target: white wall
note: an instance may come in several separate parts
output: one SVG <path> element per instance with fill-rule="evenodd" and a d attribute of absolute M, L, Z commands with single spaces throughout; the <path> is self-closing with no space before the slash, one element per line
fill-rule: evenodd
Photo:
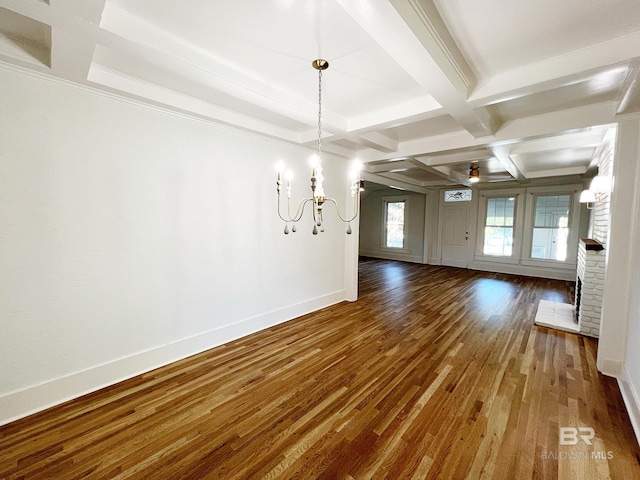
<path fill-rule="evenodd" d="M 42 76 L 2 67 L 0 76 L 0 424 L 61 401 L 344 299 L 345 295 L 345 263 L 353 265 L 342 223 L 328 211 L 325 233 L 314 237 L 308 219 L 295 235 L 284 236 L 276 211 L 274 162 L 282 157 L 295 171 L 294 197 L 307 196 L 308 150 L 254 137 Z M 346 197 L 346 164 L 334 158 L 324 161 L 328 196 Z"/>
<path fill-rule="evenodd" d="M 621 390 L 637 436 L 640 442 L 640 353 L 638 346 L 640 335 L 640 253 L 638 249 L 640 239 L 640 120 L 629 120 L 620 124 L 618 128 L 618 137 L 613 165 L 613 189 L 611 195 L 611 213 L 606 276 L 601 327 L 597 361 L 598 369 L 605 374 L 618 377 Z"/>
<path fill-rule="evenodd" d="M 424 259 L 424 263 L 435 265 L 440 264 L 439 250 L 440 246 L 439 221 L 440 215 L 440 198 L 442 193 L 436 190 L 432 193 L 425 196 L 425 208 Z"/>
<path fill-rule="evenodd" d="M 425 199 L 427 195 L 388 188 L 375 190 L 362 196 L 359 245 L 361 255 L 373 257 L 406 261 L 417 263 L 427 263 L 423 259 L 424 252 L 425 218 Z M 383 246 L 384 214 L 383 202 L 384 198 L 399 198 L 406 197 L 406 236 L 404 249 L 388 249 Z"/>
<path fill-rule="evenodd" d="M 622 122 L 618 128 L 618 137 L 613 165 L 612 190 L 610 200 L 610 221 L 609 242 L 607 246 L 607 267 L 603 300 L 602 317 L 598 355 L 598 367 L 601 372 L 613 376 L 620 376 L 626 354 L 627 336 L 630 314 L 629 308 L 631 296 L 631 269 L 629 264 L 638 245 L 633 236 L 634 221 L 640 213 L 633 204 L 639 189 L 636 180 L 640 158 L 640 142 L 637 137 L 640 132 L 640 120 Z"/>
<path fill-rule="evenodd" d="M 640 251 L 637 247 L 640 243 L 640 189 L 636 189 L 636 193 L 634 201 L 635 205 L 634 227 L 632 235 L 632 245 L 635 245 L 629 264 L 631 274 L 630 285 L 631 289 L 630 296 L 628 331 L 626 352 L 621 381 L 621 388 L 625 393 L 625 401 L 632 420 L 638 441 L 640 444 L 640 349 L 638 348 L 640 340 Z M 636 185 L 640 185 L 640 167 L 636 173 Z"/>

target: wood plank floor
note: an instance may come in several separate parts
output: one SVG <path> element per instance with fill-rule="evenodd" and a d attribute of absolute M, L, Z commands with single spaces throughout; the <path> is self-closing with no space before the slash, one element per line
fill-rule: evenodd
<path fill-rule="evenodd" d="M 596 340 L 532 325 L 539 299 L 571 302 L 573 283 L 368 259 L 360 262 L 360 301 L 343 303 L 230 343 L 0 428 L 0 478 L 183 479 L 219 478 L 230 479 L 378 479 L 529 479 L 638 479 L 640 453 L 615 380 L 599 375 L 595 367 Z M 593 428 L 592 444 L 558 445 L 560 427 Z"/>

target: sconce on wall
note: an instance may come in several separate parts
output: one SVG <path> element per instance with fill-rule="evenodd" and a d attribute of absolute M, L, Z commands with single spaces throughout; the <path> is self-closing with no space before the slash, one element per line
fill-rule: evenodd
<path fill-rule="evenodd" d="M 598 175 L 592 179 L 589 189 L 582 191 L 579 200 L 580 203 L 586 203 L 587 209 L 594 209 L 596 203 L 602 200 L 604 196 L 610 193 L 611 187 L 611 180 L 608 176 Z"/>
<path fill-rule="evenodd" d="M 593 209 L 595 204 L 597 200 L 595 192 L 594 192 L 590 190 L 583 190 L 580 195 L 579 200 L 580 203 L 586 203 L 587 209 Z"/>

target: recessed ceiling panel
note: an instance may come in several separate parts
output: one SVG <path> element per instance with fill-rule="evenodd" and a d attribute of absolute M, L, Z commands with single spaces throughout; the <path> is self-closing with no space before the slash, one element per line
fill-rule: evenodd
<path fill-rule="evenodd" d="M 550 151 L 513 155 L 514 160 L 528 172 L 544 171 L 556 169 L 562 169 L 572 167 L 588 167 L 595 152 L 595 148 L 577 148 L 573 149 L 562 149 Z"/>
<path fill-rule="evenodd" d="M 640 21 L 640 2 L 631 2 L 623 0 L 597 1 L 569 1 L 547 0 L 524 1 L 514 0 L 433 0 L 452 35 L 474 69 L 482 77 L 487 77 L 545 60 L 637 32 Z"/>
<path fill-rule="evenodd" d="M 255 1 L 251 0 L 193 0 L 187 6 L 173 0 L 111 0 L 106 7 L 102 27 L 116 34 L 137 42 L 152 42 L 149 36 L 162 37 L 165 46 L 153 41 L 153 47 L 168 50 L 178 46 L 199 52 L 203 70 L 213 70 L 222 67 L 233 75 L 235 84 L 248 90 L 247 94 L 258 93 L 287 103 L 286 95 L 296 98 L 293 105 L 301 99 L 317 99 L 317 73 L 310 64 L 316 58 L 326 58 L 330 63 L 329 69 L 323 73 L 323 108 L 345 118 L 357 116 L 424 96 L 424 89 L 354 21 L 336 1 L 309 2 L 274 0 Z"/>
<path fill-rule="evenodd" d="M 145 84 L 149 85 L 148 95 L 151 95 L 151 85 L 155 85 L 154 92 L 175 92 L 182 94 L 191 99 L 207 103 L 263 121 L 278 125 L 292 131 L 299 132 L 305 131 L 308 127 L 305 123 L 299 122 L 289 116 L 264 108 L 211 87 L 207 81 L 209 77 L 207 73 L 197 69 L 187 78 L 184 74 L 167 65 L 154 62 L 152 58 L 146 57 L 132 50 L 127 52 L 117 51 L 98 45 L 95 50 L 92 67 L 88 79 L 106 86 L 136 94 L 138 90 L 133 90 L 133 85 Z M 151 98 L 160 101 L 164 101 L 162 95 Z M 165 102 L 172 103 L 168 94 Z M 106 69 L 110 75 L 102 74 Z M 310 109 L 314 107 L 311 102 Z M 171 98 L 176 99 L 175 94 Z"/>
<path fill-rule="evenodd" d="M 443 181 L 443 176 L 435 174 L 423 169 L 419 168 L 412 168 L 405 171 L 399 173 L 407 177 L 408 181 L 410 179 L 425 183 L 432 182 L 439 182 Z"/>
<path fill-rule="evenodd" d="M 87 2 L 80 0 L 0 0 L 0 61 L 65 79 L 220 124 L 313 149 L 318 126 L 318 73 L 310 64 L 317 57 L 328 59 L 331 67 L 322 74 L 322 127 L 324 151 L 346 159 L 356 156 L 365 164 L 365 172 L 422 189 L 445 184 L 467 184 L 470 162 L 479 162 L 482 182 L 497 182 L 513 178 L 526 184 L 544 177 L 573 177 L 585 174 L 610 147 L 614 136 L 597 125 L 611 125 L 640 109 L 639 65 L 640 53 L 640 2 L 636 0 L 565 1 L 557 0 L 189 0 L 102 0 Z"/>
<path fill-rule="evenodd" d="M 629 69 L 625 67 L 618 67 L 610 70 L 603 71 L 577 82 L 557 88 L 517 98 L 492 105 L 492 109 L 504 120 L 509 120 L 528 117 L 554 111 L 558 111 L 582 106 L 588 103 L 596 103 L 614 101 L 619 95 Z"/>
<path fill-rule="evenodd" d="M 383 130 L 384 134 L 390 137 L 395 138 L 400 141 L 407 141 L 428 136 L 435 136 L 461 130 L 459 123 L 449 115 L 442 115 L 436 117 L 397 126 Z"/>

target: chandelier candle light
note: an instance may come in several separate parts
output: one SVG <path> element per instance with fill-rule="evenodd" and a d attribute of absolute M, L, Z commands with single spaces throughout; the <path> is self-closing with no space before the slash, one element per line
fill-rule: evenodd
<path fill-rule="evenodd" d="M 278 215 L 285 223 L 284 233 L 289 235 L 289 223 L 292 224 L 291 232 L 296 232 L 296 223 L 301 220 L 306 205 L 312 202 L 313 234 L 324 231 L 323 207 L 328 202 L 334 204 L 339 218 L 347 224 L 346 233 L 351 235 L 352 231 L 350 224 L 358 215 L 359 203 L 359 195 L 362 188 L 362 183 L 359 177 L 359 168 L 353 168 L 351 179 L 351 196 L 353 200 L 353 216 L 345 219 L 341 214 L 336 200 L 325 196 L 323 185 L 324 179 L 321 160 L 322 148 L 321 142 L 322 128 L 322 72 L 330 66 L 327 60 L 317 59 L 312 62 L 312 66 L 318 71 L 318 132 L 317 155 L 314 159 L 311 177 L 311 188 L 312 194 L 311 198 L 304 199 L 299 205 L 294 215 L 291 214 L 291 199 L 292 187 L 291 180 L 292 176 L 290 172 L 285 173 L 287 204 L 287 215 L 283 216 L 280 208 L 283 185 L 282 175 L 283 167 L 282 162 L 278 169 L 277 181 Z"/>

